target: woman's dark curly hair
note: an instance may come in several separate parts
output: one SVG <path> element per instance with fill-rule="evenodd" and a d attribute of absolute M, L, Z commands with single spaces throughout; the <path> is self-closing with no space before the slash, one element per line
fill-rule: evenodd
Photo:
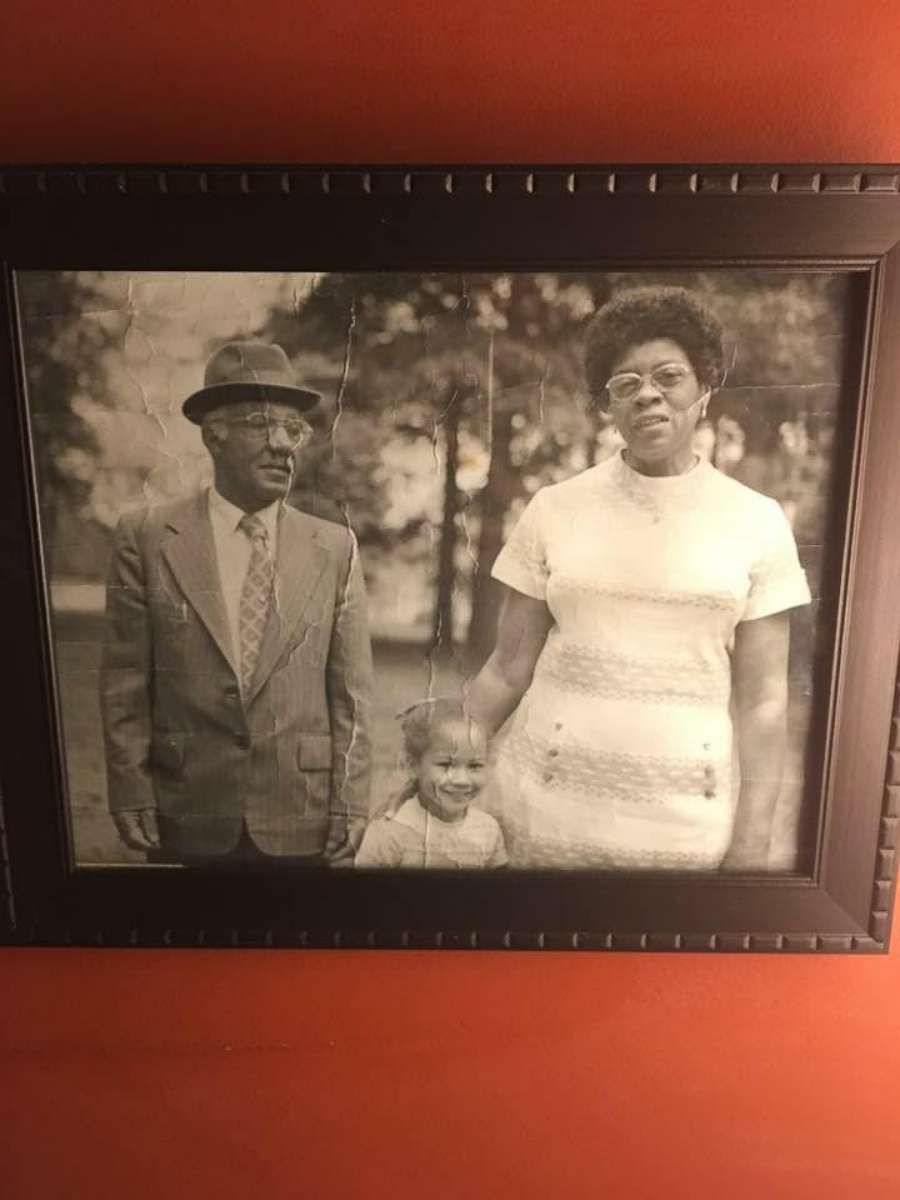
<path fill-rule="evenodd" d="M 656 339 L 666 338 L 677 343 L 686 354 L 699 381 L 707 387 L 716 388 L 723 382 L 723 329 L 718 319 L 695 294 L 682 287 L 661 286 L 636 288 L 616 296 L 599 310 L 588 326 L 585 345 L 585 368 L 589 391 L 594 402 L 604 405 L 605 385 L 613 372 L 614 364 L 628 348 Z"/>

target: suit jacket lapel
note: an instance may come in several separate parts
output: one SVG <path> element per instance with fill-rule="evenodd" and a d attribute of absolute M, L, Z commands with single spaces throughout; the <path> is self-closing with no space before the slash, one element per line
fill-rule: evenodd
<path fill-rule="evenodd" d="M 294 631 L 320 577 L 327 561 L 326 552 L 318 542 L 315 532 L 311 532 L 300 514 L 286 506 L 282 511 L 279 524 L 275 580 L 275 599 L 268 621 L 259 657 L 247 701 L 252 700 L 263 687 Z"/>
<path fill-rule="evenodd" d="M 207 498 L 205 493 L 185 503 L 182 510 L 171 515 L 167 523 L 172 535 L 162 544 L 162 551 L 180 587 L 232 669 L 238 674 L 219 576 L 211 523 L 207 509 Z"/>

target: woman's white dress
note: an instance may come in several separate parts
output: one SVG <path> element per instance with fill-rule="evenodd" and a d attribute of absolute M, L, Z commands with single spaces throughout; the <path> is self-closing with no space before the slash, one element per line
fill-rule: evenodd
<path fill-rule="evenodd" d="M 495 563 L 492 575 L 518 592 L 546 601 L 555 620 L 528 690 L 513 717 L 498 754 L 492 809 L 502 824 L 512 866 L 714 870 L 728 848 L 733 817 L 732 784 L 731 652 L 736 624 L 808 603 L 810 595 L 790 527 L 778 503 L 727 477 L 702 459 L 686 474 L 652 478 L 633 471 L 619 454 L 569 480 L 540 490 L 528 504 Z"/>

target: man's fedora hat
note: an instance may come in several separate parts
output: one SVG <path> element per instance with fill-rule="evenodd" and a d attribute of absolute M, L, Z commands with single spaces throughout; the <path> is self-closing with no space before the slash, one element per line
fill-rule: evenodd
<path fill-rule="evenodd" d="M 203 387 L 185 399 L 182 410 L 186 418 L 199 426 L 206 414 L 221 407 L 240 402 L 258 400 L 288 404 L 305 413 L 315 407 L 321 398 L 320 393 L 298 385 L 288 357 L 280 346 L 257 340 L 229 342 L 214 352 L 206 366 Z"/>

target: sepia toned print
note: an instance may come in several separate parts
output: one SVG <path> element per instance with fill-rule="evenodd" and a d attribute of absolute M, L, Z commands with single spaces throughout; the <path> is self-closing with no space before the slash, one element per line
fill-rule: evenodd
<path fill-rule="evenodd" d="M 669 273 L 218 275 L 159 273 L 20 273 L 23 335 L 76 856 L 79 864 L 289 860 L 302 865 L 429 866 L 583 869 L 792 870 L 802 857 L 803 799 L 819 768 L 808 755 L 824 646 L 818 624 L 821 558 L 838 529 L 830 503 L 844 357 L 845 278 L 839 274 L 737 270 Z M 434 698 L 460 705 L 492 735 L 483 776 L 464 805 L 491 853 L 459 852 L 454 824 L 408 788 L 410 758 L 399 713 Z M 640 289 L 674 289 L 713 317 L 720 351 L 706 362 L 674 317 L 615 344 L 602 371 L 591 357 L 598 316 Z M 758 764 L 766 764 L 748 824 L 739 803 Z M 757 720 L 742 748 L 741 708 L 768 712 L 768 731 Z M 220 356 L 239 345 L 233 396 Z M 529 653 L 511 668 L 502 648 L 518 638 Z M 421 861 L 406 863 L 399 843 L 422 846 Z M 445 769 L 461 772 L 457 737 Z M 250 448 L 264 455 L 259 471 L 248 465 Z M 203 413 L 186 401 L 207 394 Z"/>

